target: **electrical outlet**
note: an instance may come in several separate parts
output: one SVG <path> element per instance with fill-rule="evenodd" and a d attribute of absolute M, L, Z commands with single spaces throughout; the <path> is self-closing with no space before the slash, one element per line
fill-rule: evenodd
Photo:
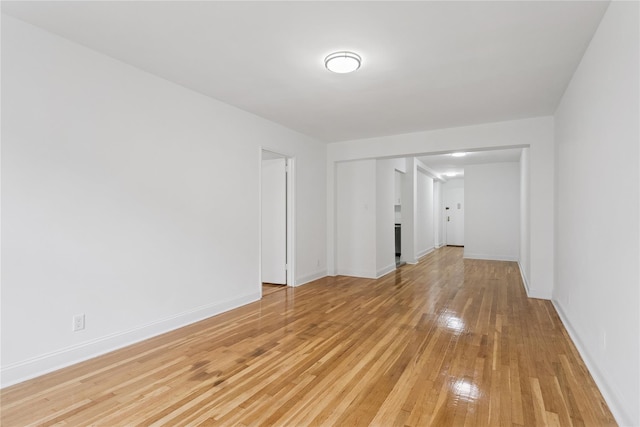
<path fill-rule="evenodd" d="M 85 328 L 85 317 L 86 316 L 84 314 L 76 315 L 73 317 L 73 331 L 75 332 L 86 329 Z"/>

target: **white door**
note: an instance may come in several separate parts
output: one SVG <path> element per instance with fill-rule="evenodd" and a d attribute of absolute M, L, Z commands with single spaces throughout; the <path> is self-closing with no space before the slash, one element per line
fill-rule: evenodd
<path fill-rule="evenodd" d="M 261 221 L 262 229 L 262 275 L 261 279 L 263 283 L 286 284 L 286 226 L 287 222 L 286 213 L 286 159 L 280 158 L 278 159 L 262 160 L 262 216 Z"/>
<path fill-rule="evenodd" d="M 452 189 L 448 189 L 444 203 L 445 208 L 444 213 L 446 236 L 446 245 L 464 246 L 464 188 L 454 188 Z"/>

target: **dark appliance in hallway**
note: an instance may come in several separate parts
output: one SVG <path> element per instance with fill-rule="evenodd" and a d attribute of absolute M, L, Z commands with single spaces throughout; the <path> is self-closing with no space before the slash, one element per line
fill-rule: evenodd
<path fill-rule="evenodd" d="M 399 223 L 395 223 L 395 259 L 396 267 L 398 267 L 405 264 L 405 263 L 401 261 L 401 224 Z"/>

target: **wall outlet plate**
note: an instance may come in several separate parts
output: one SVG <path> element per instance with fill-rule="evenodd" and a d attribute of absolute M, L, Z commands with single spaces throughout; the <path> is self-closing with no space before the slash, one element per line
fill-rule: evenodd
<path fill-rule="evenodd" d="M 82 330 L 86 329 L 85 328 L 85 317 L 84 313 L 79 315 L 75 315 L 73 318 L 73 329 L 72 329 L 74 332 Z"/>

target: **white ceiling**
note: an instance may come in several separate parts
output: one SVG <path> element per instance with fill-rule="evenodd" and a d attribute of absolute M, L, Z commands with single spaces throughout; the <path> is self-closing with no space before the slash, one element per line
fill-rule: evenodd
<path fill-rule="evenodd" d="M 608 2 L 572 1 L 439 2 L 435 1 L 273 2 L 108 1 L 104 2 L 2 2 L 2 11 L 142 69 L 315 138 L 329 142 L 552 114 L 607 6 Z M 331 74 L 323 67 L 323 57 L 336 50 L 352 50 L 364 57 L 361 69 L 350 75 Z"/>
<path fill-rule="evenodd" d="M 438 175 L 443 175 L 447 173 L 456 173 L 458 177 L 464 176 L 464 167 L 468 165 L 508 162 L 519 162 L 522 149 L 517 147 L 516 149 L 493 150 L 469 152 L 463 157 L 454 157 L 450 154 L 442 154 L 418 157 L 418 159 Z"/>

